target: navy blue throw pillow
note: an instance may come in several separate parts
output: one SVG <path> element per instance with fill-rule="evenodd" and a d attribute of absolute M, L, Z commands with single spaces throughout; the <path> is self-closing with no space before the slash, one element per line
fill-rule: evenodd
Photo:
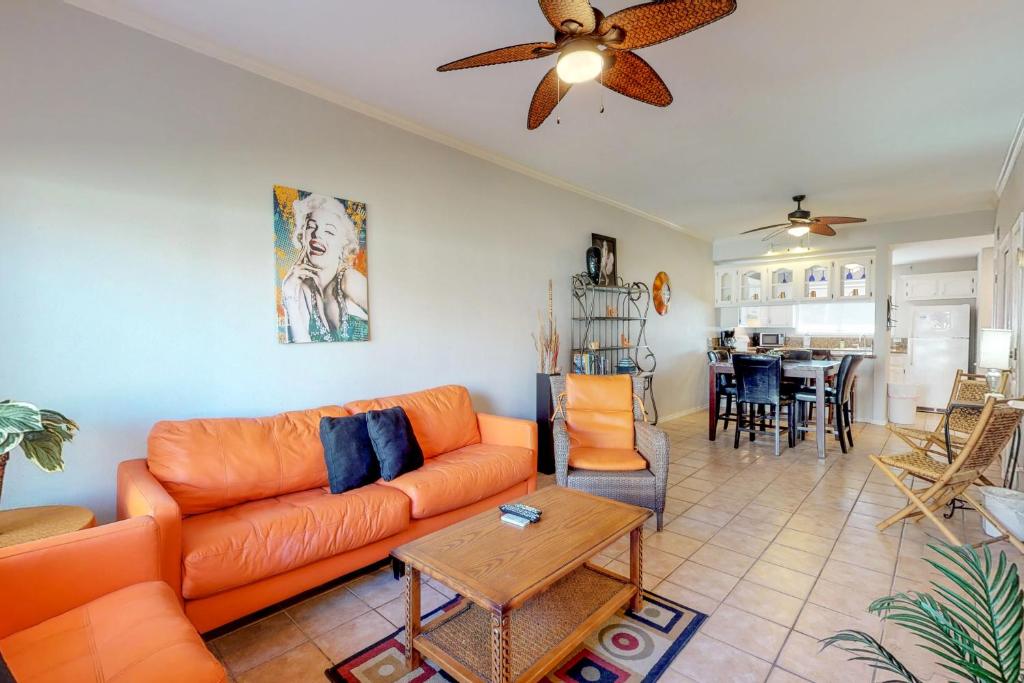
<path fill-rule="evenodd" d="M 418 469 L 424 462 L 422 450 L 413 432 L 410 421 L 403 408 L 394 407 L 383 410 L 371 410 L 366 413 L 367 430 L 380 466 L 381 475 L 385 481 L 390 481 L 405 473 Z"/>
<path fill-rule="evenodd" d="M 16 682 L 1 654 L 0 655 L 0 683 L 16 683 Z"/>
<path fill-rule="evenodd" d="M 323 417 L 320 423 L 320 431 L 331 492 L 337 494 L 375 482 L 381 477 L 380 467 L 368 433 L 366 413 L 343 417 Z"/>

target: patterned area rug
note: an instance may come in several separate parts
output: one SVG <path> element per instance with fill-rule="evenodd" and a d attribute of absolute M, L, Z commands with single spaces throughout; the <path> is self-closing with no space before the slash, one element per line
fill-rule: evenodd
<path fill-rule="evenodd" d="M 556 683 L 652 683 L 660 677 L 674 658 L 686 645 L 705 619 L 706 615 L 652 593 L 645 591 L 645 603 L 639 615 L 627 609 L 616 614 L 597 630 L 572 654 L 544 679 Z M 392 634 L 327 670 L 327 678 L 336 683 L 433 683 L 455 680 L 426 660 L 416 671 L 409 672 L 404 665 L 404 629 L 398 629 Z M 457 607 L 462 598 L 456 598 L 424 617 L 424 623 L 435 615 Z"/>

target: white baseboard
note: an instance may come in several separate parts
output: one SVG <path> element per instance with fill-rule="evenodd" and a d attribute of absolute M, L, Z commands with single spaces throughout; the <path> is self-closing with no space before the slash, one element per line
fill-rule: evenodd
<path fill-rule="evenodd" d="M 707 405 L 703 405 L 669 414 L 659 415 L 659 423 L 676 419 L 695 413 L 707 410 Z"/>

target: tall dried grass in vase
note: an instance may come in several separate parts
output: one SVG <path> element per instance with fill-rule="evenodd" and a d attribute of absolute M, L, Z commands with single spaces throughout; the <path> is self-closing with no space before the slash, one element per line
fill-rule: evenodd
<path fill-rule="evenodd" d="M 538 372 L 545 374 L 559 374 L 561 370 L 558 366 L 559 346 L 559 336 L 557 330 L 557 323 L 553 311 L 553 282 L 549 279 L 547 306 L 547 319 L 545 320 L 542 314 L 538 312 L 538 334 L 532 335 L 538 355 Z"/>

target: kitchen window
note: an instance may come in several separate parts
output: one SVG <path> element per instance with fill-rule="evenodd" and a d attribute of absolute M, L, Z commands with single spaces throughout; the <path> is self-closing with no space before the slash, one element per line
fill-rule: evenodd
<path fill-rule="evenodd" d="M 874 302 L 840 302 L 805 304 L 796 304 L 795 309 L 795 326 L 797 334 L 836 335 L 873 335 L 875 326 L 874 313 Z"/>

